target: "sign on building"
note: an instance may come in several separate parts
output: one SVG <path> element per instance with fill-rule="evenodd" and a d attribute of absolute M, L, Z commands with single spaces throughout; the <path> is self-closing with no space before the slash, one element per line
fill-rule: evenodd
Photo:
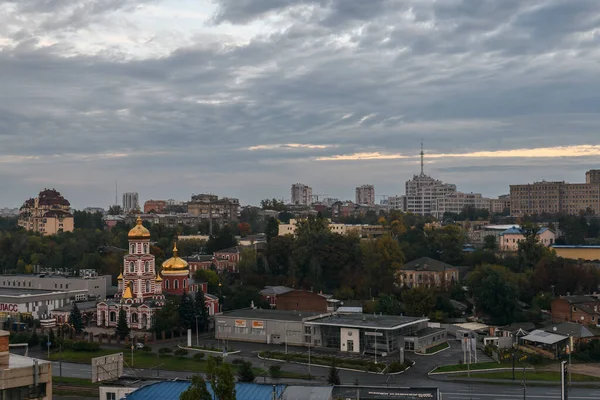
<path fill-rule="evenodd" d="M 117 353 L 109 355 L 94 358 L 91 360 L 92 374 L 91 381 L 94 383 L 109 380 L 117 379 L 123 375 L 123 353 Z"/>
<path fill-rule="evenodd" d="M 246 320 L 235 320 L 235 327 L 238 328 L 246 328 Z"/>
<path fill-rule="evenodd" d="M 252 324 L 252 328 L 259 329 L 264 329 L 264 325 L 263 321 L 253 321 Z"/>

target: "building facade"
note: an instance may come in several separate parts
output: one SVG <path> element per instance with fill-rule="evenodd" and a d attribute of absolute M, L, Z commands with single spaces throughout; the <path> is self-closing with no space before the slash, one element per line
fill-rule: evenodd
<path fill-rule="evenodd" d="M 326 312 L 331 311 L 328 300 L 331 297 L 322 294 L 303 290 L 297 290 L 292 290 L 286 291 L 276 296 L 274 300 L 276 305 L 275 307 L 277 310 L 290 311 L 305 311 L 325 313 Z"/>
<path fill-rule="evenodd" d="M 40 233 L 44 235 L 51 235 L 63 232 L 72 232 L 74 229 L 74 220 L 73 215 L 70 210 L 70 203 L 57 191 L 53 189 L 45 189 L 39 193 L 38 197 L 28 199 L 21 207 L 19 211 L 18 225 L 26 230 Z"/>
<path fill-rule="evenodd" d="M 162 214 L 164 211 L 167 205 L 165 200 L 155 200 L 149 199 L 151 200 L 147 200 L 144 204 L 143 211 L 146 214 L 153 213 L 158 214 Z"/>
<path fill-rule="evenodd" d="M 491 199 L 490 204 L 490 212 L 493 214 L 502 213 L 509 209 L 510 212 L 510 195 L 508 194 L 506 195 L 502 195 L 497 198 L 499 199 Z"/>
<path fill-rule="evenodd" d="M 519 243 L 525 241 L 525 236 L 523 230 L 520 228 L 514 227 L 505 231 L 499 235 L 499 246 L 501 251 L 517 251 L 518 249 Z M 541 228 L 537 233 L 538 242 L 547 248 L 555 244 L 556 238 L 556 234 L 548 228 Z"/>
<path fill-rule="evenodd" d="M 572 184 L 561 181 L 548 182 L 544 181 L 521 185 L 510 185 L 511 216 L 519 217 L 524 215 L 555 214 L 561 213 L 565 214 L 576 215 L 582 212 L 589 212 L 596 215 L 600 214 L 600 183 L 599 179 L 600 170 L 591 170 L 586 173 L 586 183 L 576 183 Z"/>
<path fill-rule="evenodd" d="M 0 288 L 30 288 L 36 290 L 58 291 L 63 290 L 86 290 L 87 297 L 102 299 L 106 298 L 108 288 L 111 286 L 112 277 L 108 275 L 87 278 L 56 275 L 38 274 L 40 275 L 0 275 Z"/>
<path fill-rule="evenodd" d="M 331 232 L 343 235 L 351 234 L 355 234 L 361 237 L 376 237 L 381 236 L 389 232 L 389 228 L 382 225 L 369 225 L 347 224 L 329 222 L 328 226 Z M 297 223 L 297 219 L 290 219 L 289 224 L 280 224 L 278 228 L 278 236 L 289 235 L 295 235 Z"/>
<path fill-rule="evenodd" d="M 576 260 L 596 261 L 600 261 L 600 246 L 596 245 L 592 245 L 588 246 L 584 245 L 555 245 L 551 247 L 556 253 L 560 257 Z"/>
<path fill-rule="evenodd" d="M 355 200 L 357 204 L 368 205 L 375 205 L 375 190 L 373 185 L 363 185 L 356 188 L 355 193 Z"/>
<path fill-rule="evenodd" d="M 309 186 L 300 183 L 296 183 L 291 186 L 291 203 L 297 205 L 309 206 L 312 202 L 313 195 L 312 194 L 312 188 Z"/>
<path fill-rule="evenodd" d="M 423 173 L 416 175 L 410 180 L 405 183 L 406 197 L 406 212 L 421 215 L 430 215 L 437 199 L 442 198 L 448 195 L 456 192 L 456 185 L 444 183 L 429 176 Z"/>
<path fill-rule="evenodd" d="M 400 269 L 397 273 L 397 279 L 401 287 L 404 286 L 411 288 L 416 287 L 439 288 L 446 288 L 459 281 L 459 268 L 428 257 L 423 257 L 405 264 Z"/>
<path fill-rule="evenodd" d="M 136 212 L 140 210 L 139 201 L 139 197 L 137 192 L 127 192 L 122 194 L 122 204 L 123 212 L 127 214 L 129 213 Z"/>
<path fill-rule="evenodd" d="M 551 315 L 553 323 L 572 322 L 589 326 L 595 326 L 599 325 L 600 309 L 600 298 L 590 295 L 569 295 L 567 296 L 562 296 L 552 299 L 551 304 Z"/>
<path fill-rule="evenodd" d="M 236 221 L 239 215 L 240 207 L 239 199 L 226 197 L 220 198 L 218 196 L 210 194 L 200 194 L 192 196 L 191 200 L 187 205 L 188 214 L 196 217 L 200 217 L 202 220 L 225 221 Z"/>
<path fill-rule="evenodd" d="M 24 317 L 30 317 L 36 320 L 47 318 L 53 310 L 64 306 L 71 303 L 72 300 L 80 301 L 88 299 L 88 290 L 82 289 L 46 290 L 27 287 L 12 287 L 13 280 L 3 278 L 0 282 L 0 321 L 4 321 L 8 318 L 14 321 L 20 320 Z"/>
<path fill-rule="evenodd" d="M 472 207 L 478 209 L 484 209 L 489 211 L 491 208 L 491 199 L 483 197 L 481 194 L 475 193 L 470 193 L 454 192 L 456 193 L 451 193 L 443 197 L 438 197 L 432 200 L 431 207 L 431 215 L 438 219 L 442 219 L 445 212 L 446 213 L 451 213 L 458 214 L 462 212 L 465 207 Z"/>

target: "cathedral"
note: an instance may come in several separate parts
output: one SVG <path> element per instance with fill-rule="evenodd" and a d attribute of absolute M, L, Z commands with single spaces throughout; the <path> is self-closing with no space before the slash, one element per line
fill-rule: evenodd
<path fill-rule="evenodd" d="M 133 329 L 143 330 L 151 329 L 153 316 L 159 309 L 165 305 L 165 294 L 180 295 L 201 290 L 205 293 L 205 300 L 210 316 L 218 312 L 218 298 L 206 293 L 206 284 L 193 283 L 190 276 L 190 270 L 187 262 L 178 256 L 178 251 L 175 243 L 173 250 L 173 257 L 165 261 L 159 273 L 155 263 L 155 256 L 150 253 L 150 232 L 142 224 L 142 220 L 138 218 L 136 225 L 128 234 L 128 253 L 124 257 L 122 273 L 118 277 L 118 292 L 113 300 L 102 301 L 97 304 L 97 327 L 117 327 L 119 310 L 124 307 L 129 327 Z"/>

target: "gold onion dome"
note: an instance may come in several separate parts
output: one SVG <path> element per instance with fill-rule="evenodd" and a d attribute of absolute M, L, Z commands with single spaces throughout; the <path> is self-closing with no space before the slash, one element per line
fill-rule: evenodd
<path fill-rule="evenodd" d="M 122 273 L 120 273 L 117 278 L 118 281 L 123 280 L 123 276 Z"/>
<path fill-rule="evenodd" d="M 188 263 L 183 259 L 178 257 L 178 250 L 175 242 L 173 250 L 173 257 L 163 262 L 162 267 L 162 274 L 177 273 L 184 272 L 182 271 L 187 271 L 188 267 Z"/>
<path fill-rule="evenodd" d="M 162 282 L 163 280 L 159 272 L 156 277 L 156 282 Z"/>
<path fill-rule="evenodd" d="M 131 286 L 128 284 L 125 291 L 123 295 L 123 299 L 132 299 L 133 297 L 132 293 Z"/>
<path fill-rule="evenodd" d="M 150 238 L 150 234 L 149 230 L 142 225 L 142 219 L 138 216 L 136 223 L 136 226 L 135 226 L 129 231 L 128 236 L 130 238 Z"/>

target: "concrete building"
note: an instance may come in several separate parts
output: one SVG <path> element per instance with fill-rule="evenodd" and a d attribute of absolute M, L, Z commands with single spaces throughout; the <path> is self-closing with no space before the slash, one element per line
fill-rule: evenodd
<path fill-rule="evenodd" d="M 39 290 L 55 291 L 59 290 L 85 290 L 89 298 L 103 299 L 107 297 L 107 292 L 111 285 L 112 277 L 108 275 L 87 278 L 56 275 L 40 274 L 38 275 L 0 275 L 0 288 L 29 288 Z"/>
<path fill-rule="evenodd" d="M 295 311 L 306 311 L 323 313 L 335 311 L 340 300 L 333 299 L 331 295 L 303 290 L 298 290 L 294 289 L 279 293 L 276 297 L 276 310 Z"/>
<path fill-rule="evenodd" d="M 552 299 L 551 304 L 551 315 L 553 323 L 570 322 L 578 323 L 588 326 L 595 326 L 599 325 L 600 309 L 600 300 L 597 296 L 589 295 L 569 295 L 567 296 L 562 296 Z"/>
<path fill-rule="evenodd" d="M 53 310 L 69 304 L 73 301 L 87 300 L 88 295 L 88 291 L 84 289 L 44 290 L 27 287 L 13 287 L 13 281 L 5 278 L 0 281 L 0 321 L 4 321 L 8 318 L 17 321 L 28 316 L 36 320 L 42 319 L 48 317 Z"/>
<path fill-rule="evenodd" d="M 312 188 L 309 186 L 300 183 L 296 183 L 291 186 L 291 203 L 297 205 L 309 206 L 312 202 Z"/>
<path fill-rule="evenodd" d="M 357 204 L 368 205 L 370 206 L 375 205 L 375 190 L 373 185 L 363 185 L 356 188 L 355 193 L 355 200 Z"/>
<path fill-rule="evenodd" d="M 164 211 L 167 205 L 165 200 L 157 200 L 149 199 L 151 200 L 147 200 L 144 204 L 143 211 L 146 214 L 153 213 L 158 214 L 162 214 Z"/>
<path fill-rule="evenodd" d="M 600 246 L 595 245 L 553 245 L 552 248 L 556 253 L 560 257 L 576 260 L 596 261 L 600 261 Z"/>
<path fill-rule="evenodd" d="M 561 213 L 573 215 L 577 215 L 581 212 L 592 212 L 597 215 L 600 214 L 600 183 L 599 179 L 600 170 L 591 170 L 586 173 L 586 183 L 580 183 L 570 184 L 563 181 L 548 182 L 544 181 L 521 185 L 510 185 L 511 211 L 511 216 L 518 217 L 526 215 L 543 214 L 556 214 Z"/>
<path fill-rule="evenodd" d="M 506 210 L 510 210 L 510 194 L 505 194 L 507 195 L 502 195 L 497 198 L 499 199 L 491 199 L 490 204 L 490 212 L 493 214 L 499 213 L 503 213 Z"/>
<path fill-rule="evenodd" d="M 423 257 L 405 264 L 400 269 L 397 273 L 397 277 L 400 287 L 405 286 L 411 288 L 416 287 L 439 288 L 446 288 L 459 280 L 459 268 L 428 257 Z"/>
<path fill-rule="evenodd" d="M 525 240 L 524 232 L 521 228 L 513 227 L 499 234 L 499 246 L 501 251 L 517 251 L 519 243 Z M 548 228 L 542 228 L 537 232 L 537 236 L 539 243 L 547 247 L 552 246 L 556 240 L 556 234 Z"/>
<path fill-rule="evenodd" d="M 140 209 L 139 201 L 139 197 L 137 192 L 127 192 L 122 194 L 122 208 L 124 213 L 127 214 L 139 211 Z"/>
<path fill-rule="evenodd" d="M 50 400 L 53 398 L 52 393 L 52 363 L 48 361 L 31 358 L 9 353 L 9 332 L 1 330 L 0 333 L 0 397 L 7 400 L 18 399 L 41 400 Z"/>
<path fill-rule="evenodd" d="M 200 194 L 191 196 L 191 201 L 187 203 L 188 213 L 193 216 L 199 217 L 203 220 L 211 220 L 219 222 L 228 221 L 236 221 L 239 216 L 240 208 L 239 199 L 226 197 L 220 198 L 218 196 L 210 194 Z"/>
<path fill-rule="evenodd" d="M 26 230 L 40 233 L 43 235 L 51 235 L 63 232 L 72 232 L 74 229 L 74 220 L 73 215 L 70 210 L 70 203 L 57 191 L 53 189 L 45 189 L 39 193 L 38 197 L 29 199 L 21 206 L 18 221 L 18 225 Z"/>
<path fill-rule="evenodd" d="M 385 205 L 391 210 L 399 210 L 405 212 L 407 207 L 407 200 L 406 195 L 400 195 L 396 196 L 388 196 L 387 200 Z"/>
<path fill-rule="evenodd" d="M 466 207 L 470 207 L 478 209 L 484 209 L 489 211 L 491 208 L 491 199 L 483 197 L 480 193 L 470 193 L 454 192 L 441 197 L 437 197 L 432 200 L 431 205 L 431 215 L 438 219 L 442 219 L 445 213 L 451 213 L 458 214 L 462 212 Z"/>
<path fill-rule="evenodd" d="M 331 231 L 342 235 L 351 234 L 355 234 L 361 237 L 377 237 L 385 234 L 389 232 L 389 228 L 382 225 L 367 225 L 345 224 L 329 222 L 328 226 Z M 298 220 L 294 219 L 290 219 L 290 224 L 280 224 L 278 228 L 278 236 L 289 235 L 295 235 L 296 228 Z"/>

